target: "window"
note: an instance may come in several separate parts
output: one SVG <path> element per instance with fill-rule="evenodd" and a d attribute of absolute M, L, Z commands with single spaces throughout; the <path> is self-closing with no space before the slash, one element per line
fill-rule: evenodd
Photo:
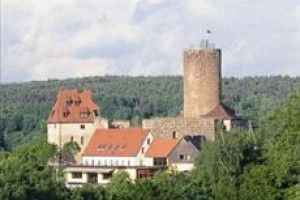
<path fill-rule="evenodd" d="M 130 161 L 129 159 L 127 164 L 128 164 L 129 167 L 130 165 Z"/>
<path fill-rule="evenodd" d="M 72 175 L 72 179 L 81 179 L 82 177 L 82 173 L 80 172 L 73 172 Z"/>
<path fill-rule="evenodd" d="M 85 129 L 85 125 L 83 124 L 81 124 L 80 127 L 80 129 Z"/>
<path fill-rule="evenodd" d="M 94 110 L 94 114 L 96 117 L 99 116 L 99 111 L 98 110 Z"/>
<path fill-rule="evenodd" d="M 73 136 L 70 137 L 70 142 L 73 142 Z"/>
<path fill-rule="evenodd" d="M 84 138 L 85 137 L 81 136 L 81 142 L 80 142 L 82 146 L 84 143 Z"/>
<path fill-rule="evenodd" d="M 116 150 L 118 150 L 120 146 L 121 145 L 117 145 L 113 148 Z"/>
<path fill-rule="evenodd" d="M 54 126 L 54 129 L 56 129 L 56 124 L 52 125 Z"/>
<path fill-rule="evenodd" d="M 63 116 L 65 119 L 68 115 L 68 112 L 63 112 Z"/>
<path fill-rule="evenodd" d="M 91 164 L 93 167 L 94 165 L 94 159 L 92 159 Z"/>
<path fill-rule="evenodd" d="M 126 147 L 126 145 L 122 145 L 121 148 L 121 150 L 124 150 Z"/>
<path fill-rule="evenodd" d="M 180 160 L 184 160 L 185 159 L 185 155 L 184 154 L 180 154 L 179 157 Z"/>
<path fill-rule="evenodd" d="M 88 173 L 87 176 L 87 182 L 90 183 L 97 183 L 98 181 L 98 174 L 96 173 Z"/>
<path fill-rule="evenodd" d="M 167 158 L 154 158 L 154 166 L 166 166 L 167 164 Z"/>
<path fill-rule="evenodd" d="M 192 158 L 190 157 L 192 156 L 188 155 L 186 156 L 187 160 L 190 160 Z"/>
<path fill-rule="evenodd" d="M 151 139 L 149 137 L 147 140 L 147 144 L 149 145 L 151 141 Z"/>
<path fill-rule="evenodd" d="M 80 117 L 83 118 L 87 118 L 89 115 L 89 113 L 87 112 L 82 112 L 81 114 L 80 112 Z"/>
<path fill-rule="evenodd" d="M 104 150 L 106 148 L 106 144 L 102 144 L 98 145 L 98 150 Z"/>
<path fill-rule="evenodd" d="M 155 172 L 153 172 L 148 169 L 140 169 L 142 170 L 137 170 L 138 178 L 144 178 L 148 179 L 153 177 L 154 173 Z"/>
<path fill-rule="evenodd" d="M 176 131 L 173 131 L 172 136 L 173 139 L 176 139 Z"/>
<path fill-rule="evenodd" d="M 145 148 L 143 146 L 141 150 L 142 154 L 144 154 L 145 150 Z"/>
<path fill-rule="evenodd" d="M 112 178 L 112 173 L 103 173 L 103 179 L 107 179 L 105 180 L 110 179 Z"/>

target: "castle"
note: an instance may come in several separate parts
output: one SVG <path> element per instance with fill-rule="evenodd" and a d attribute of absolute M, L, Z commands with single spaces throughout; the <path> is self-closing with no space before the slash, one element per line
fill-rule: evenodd
<path fill-rule="evenodd" d="M 238 124 L 239 120 L 234 111 L 226 106 L 221 100 L 222 87 L 221 78 L 221 50 L 215 48 L 206 41 L 205 41 L 203 46 L 197 49 L 189 49 L 184 51 L 183 55 L 184 77 L 183 75 L 184 89 L 184 106 L 182 115 L 175 118 L 156 118 L 143 120 L 142 124 L 143 128 L 149 128 L 156 137 L 182 137 L 187 134 L 197 135 L 201 135 L 210 140 L 214 140 L 215 138 L 216 127 L 218 122 L 222 123 L 228 132 Z"/>
<path fill-rule="evenodd" d="M 141 128 L 130 128 L 128 122 L 120 120 L 112 122 L 100 116 L 100 107 L 92 101 L 91 92 L 87 90 L 80 91 L 74 90 L 61 90 L 58 94 L 48 119 L 48 142 L 61 147 L 68 142 L 75 142 L 80 145 L 81 151 L 76 157 L 77 163 L 68 164 L 65 169 L 67 187 L 74 187 L 88 182 L 106 184 L 110 180 L 113 173 L 119 170 L 125 170 L 132 179 L 147 177 L 152 177 L 157 170 L 168 169 L 183 171 L 193 169 L 193 162 L 201 148 L 202 139 L 214 140 L 216 136 L 216 127 L 218 122 L 222 123 L 228 132 L 239 122 L 234 112 L 222 103 L 221 98 L 221 50 L 213 47 L 206 41 L 203 48 L 185 50 L 183 55 L 184 63 L 184 104 L 182 114 L 175 118 L 161 118 L 143 119 Z"/>

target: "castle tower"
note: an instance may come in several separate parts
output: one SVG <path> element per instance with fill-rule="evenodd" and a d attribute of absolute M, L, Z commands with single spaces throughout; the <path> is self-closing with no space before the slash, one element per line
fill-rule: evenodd
<path fill-rule="evenodd" d="M 220 104 L 221 96 L 221 50 L 215 48 L 209 44 L 207 40 L 205 40 L 204 43 L 200 49 L 189 49 L 184 51 L 184 118 L 193 118 L 202 116 L 207 114 Z"/>

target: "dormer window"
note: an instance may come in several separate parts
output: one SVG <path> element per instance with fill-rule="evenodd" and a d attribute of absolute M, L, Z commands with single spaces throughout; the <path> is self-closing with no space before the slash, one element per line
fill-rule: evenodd
<path fill-rule="evenodd" d="M 85 112 L 81 112 L 83 113 L 80 113 L 80 117 L 83 118 L 87 118 L 89 114 Z"/>
<path fill-rule="evenodd" d="M 97 110 L 92 111 L 94 112 L 94 114 L 96 117 L 99 116 L 99 111 Z"/>
<path fill-rule="evenodd" d="M 74 105 L 77 106 L 81 103 L 81 101 L 79 97 L 77 97 L 73 99 Z"/>
<path fill-rule="evenodd" d="M 66 111 L 63 112 L 63 116 L 64 118 L 68 117 L 68 114 L 70 114 Z"/>
<path fill-rule="evenodd" d="M 90 114 L 90 110 L 89 112 L 88 108 L 83 108 L 80 113 L 80 117 L 83 118 L 87 118 Z"/>
<path fill-rule="evenodd" d="M 73 102 L 72 98 L 68 98 L 66 102 L 66 104 L 67 106 L 71 106 Z"/>

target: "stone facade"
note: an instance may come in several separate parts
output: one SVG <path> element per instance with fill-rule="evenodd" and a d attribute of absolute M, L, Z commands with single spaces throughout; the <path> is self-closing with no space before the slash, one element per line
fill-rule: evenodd
<path fill-rule="evenodd" d="M 190 49 L 184 51 L 184 118 L 197 118 L 207 114 L 211 111 L 220 103 L 221 95 L 221 49 Z"/>
<path fill-rule="evenodd" d="M 175 136 L 176 137 L 181 138 L 186 135 L 202 135 L 206 137 L 206 138 L 210 140 L 214 140 L 215 126 L 215 119 L 207 118 L 183 118 L 180 117 L 176 118 L 159 118 L 147 119 L 143 120 L 142 124 L 143 128 L 147 128 L 151 130 L 151 133 L 155 136 L 153 137 L 158 137 L 163 138 L 168 137 L 170 138 Z"/>
<path fill-rule="evenodd" d="M 198 155 L 199 151 L 192 143 L 187 141 L 184 139 L 182 139 L 178 145 L 174 148 L 168 157 L 168 160 L 170 164 L 182 163 L 183 164 L 189 163 L 193 164 L 193 163 Z"/>

